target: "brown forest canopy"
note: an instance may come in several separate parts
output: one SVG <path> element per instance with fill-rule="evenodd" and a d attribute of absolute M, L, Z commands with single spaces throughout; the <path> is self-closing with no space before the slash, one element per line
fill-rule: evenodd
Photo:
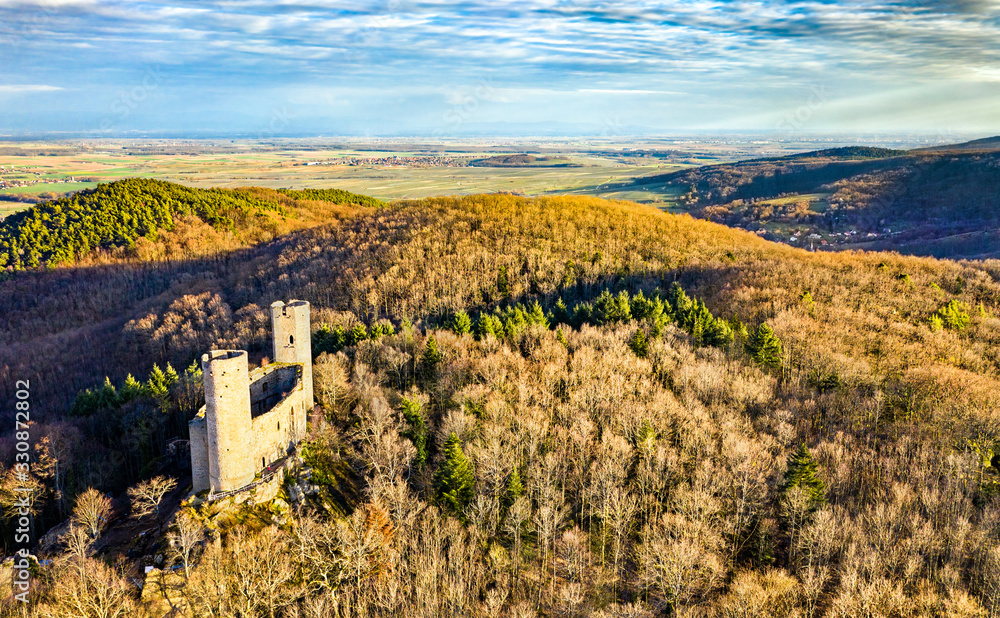
<path fill-rule="evenodd" d="M 676 280 L 725 319 L 734 316 L 751 325 L 767 319 L 805 355 L 851 358 L 887 379 L 904 375 L 909 368 L 935 363 L 993 378 L 998 364 L 990 318 L 978 319 L 964 332 L 931 333 L 924 327 L 929 316 L 952 297 L 990 313 L 1000 301 L 995 262 L 965 264 L 878 254 L 815 254 L 769 243 L 742 232 L 629 203 L 575 197 L 526 199 L 502 194 L 402 202 L 331 225 L 305 230 L 264 244 L 204 258 L 123 265 L 63 268 L 48 272 L 25 272 L 2 284 L 0 298 L 7 309 L 0 318 L 5 376 L 27 375 L 51 385 L 40 394 L 55 413 L 78 391 L 109 376 L 121 377 L 137 363 L 146 371 L 153 361 L 186 364 L 212 342 L 172 332 L 190 319 L 170 318 L 172 304 L 197 305 L 196 298 L 218 296 L 226 315 L 214 326 L 222 344 L 255 346 L 254 313 L 275 298 L 303 297 L 322 309 L 353 312 L 364 320 L 441 319 L 460 309 L 489 308 L 502 300 L 496 292 L 498 271 L 505 267 L 513 299 L 538 298 L 548 310 L 560 295 L 569 300 L 603 288 L 667 287 Z M 156 322 L 151 341 L 136 341 L 123 326 L 131 320 Z M 797 313 L 803 291 L 810 291 L 818 310 L 804 318 Z"/>
<path fill-rule="evenodd" d="M 830 149 L 777 158 L 758 159 L 697 168 L 639 178 L 620 187 L 660 185 L 683 191 L 682 203 L 694 216 L 753 230 L 765 223 L 808 224 L 819 230 L 842 233 L 850 230 L 882 234 L 891 229 L 892 239 L 866 249 L 892 249 L 916 255 L 994 257 L 1000 254 L 1000 156 L 995 139 L 982 141 L 979 148 L 959 146 L 909 151 L 856 147 Z M 820 213 L 774 207 L 773 201 L 787 198 L 790 207 L 798 196 L 806 206 L 810 195 L 821 195 L 823 204 Z"/>
<path fill-rule="evenodd" d="M 0 284 L 1 386 L 29 377 L 40 424 L 74 472 L 63 491 L 113 486 L 109 471 L 122 460 L 143 477 L 142 430 L 163 410 L 189 412 L 196 373 L 181 369 L 208 347 L 247 348 L 258 358 L 269 353 L 266 305 L 277 298 L 310 300 L 315 330 L 351 333 L 338 352 L 316 358 L 317 391 L 328 420 L 303 453 L 334 512 L 308 512 L 278 529 L 267 511 L 254 526 L 228 527 L 221 544 L 209 544 L 177 587 L 198 612 L 286 615 L 309 608 L 313 615 L 684 615 L 703 610 L 711 615 L 979 615 L 1000 609 L 994 452 L 999 442 L 1000 262 L 961 263 L 888 254 L 812 253 L 764 241 L 751 234 L 632 203 L 575 197 L 524 199 L 507 194 L 407 201 L 347 213 L 337 222 L 300 230 L 259 245 L 171 260 L 129 260 L 20 272 Z M 125 586 L 107 566 L 113 559 L 83 553 L 54 561 L 38 605 L 55 610 L 76 595 Z M 133 399 L 114 410 L 59 422 L 77 391 L 98 385 L 106 375 Z M 710 319 L 687 321 L 675 311 L 665 325 L 632 308 L 659 298 L 707 312 Z M 508 316 L 518 302 L 531 314 L 523 326 L 496 336 L 480 332 L 484 314 Z M 106 418 L 128 427 L 120 435 L 100 436 Z M 555 317 L 591 304 L 590 319 Z M 710 345 L 701 327 L 727 323 Z M 150 375 L 145 387 L 125 377 Z M 214 518 L 211 507 L 190 516 Z M 168 361 L 181 372 L 159 371 Z"/>

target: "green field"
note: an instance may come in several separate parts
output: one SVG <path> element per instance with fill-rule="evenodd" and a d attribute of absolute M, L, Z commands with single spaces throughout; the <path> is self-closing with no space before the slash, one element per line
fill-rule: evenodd
<path fill-rule="evenodd" d="M 335 187 L 388 200 L 426 197 L 435 195 L 466 194 L 503 191 L 524 193 L 528 195 L 559 194 L 565 193 L 598 195 L 608 193 L 599 189 L 602 185 L 665 169 L 635 166 L 616 167 L 589 165 L 578 167 L 547 168 L 535 166 L 515 168 L 367 166 L 312 166 L 309 173 L 277 169 L 268 174 L 227 178 L 209 170 L 159 174 L 159 178 L 199 187 L 256 185 L 269 187 L 306 188 Z"/>
<path fill-rule="evenodd" d="M 805 201 L 811 204 L 823 202 L 831 195 L 827 193 L 814 193 L 812 194 L 796 194 L 762 201 L 761 204 L 776 205 L 785 205 Z"/>
<path fill-rule="evenodd" d="M 0 190 L 0 195 L 4 194 L 17 195 L 35 195 L 46 192 L 60 193 L 73 192 L 88 188 L 92 188 L 98 184 L 95 182 L 71 182 L 49 183 L 41 182 L 36 184 L 22 187 L 16 187 Z"/>
<path fill-rule="evenodd" d="M 0 201 L 0 219 L 4 218 L 19 211 L 24 210 L 32 205 L 28 203 Z"/>

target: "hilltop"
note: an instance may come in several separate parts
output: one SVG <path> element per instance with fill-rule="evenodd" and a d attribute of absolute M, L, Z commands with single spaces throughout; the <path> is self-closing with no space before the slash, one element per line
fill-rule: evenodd
<path fill-rule="evenodd" d="M 59 457 L 61 487 L 48 475 L 37 525 L 54 525 L 88 485 L 116 492 L 157 471 L 168 456 L 164 445 L 197 406 L 200 381 L 193 359 L 208 348 L 247 349 L 255 363 L 268 354 L 267 306 L 275 299 L 301 298 L 312 303 L 319 413 L 303 453 L 318 495 L 291 516 L 290 497 L 224 517 L 211 505 L 183 510 L 205 542 L 192 550 L 190 575 L 172 585 L 199 616 L 211 607 L 265 616 L 278 605 L 325 615 L 583 614 L 643 616 L 688 611 L 830 615 L 975 615 L 995 605 L 996 505 L 1000 484 L 992 453 L 1000 452 L 1000 320 L 1000 261 L 961 263 L 893 254 L 812 252 L 763 240 L 754 234 L 632 203 L 581 197 L 525 198 L 506 194 L 399 201 L 240 248 L 174 260 L 130 261 L 18 271 L 0 284 L 0 387 L 5 398 L 15 379 L 31 379 L 36 439 L 50 437 L 45 455 Z M 38 606 L 57 607 L 63 598 L 121 589 L 159 554 L 184 566 L 149 516 L 124 516 L 149 531 L 141 556 L 105 546 L 97 556 L 59 555 L 48 569 Z M 119 557 L 134 571 L 115 571 Z"/>
<path fill-rule="evenodd" d="M 895 250 L 904 253 L 942 257 L 975 258 L 1000 256 L 1000 156 L 994 137 L 965 144 L 908 151 L 861 147 L 838 148 L 779 157 L 700 167 L 668 174 L 643 177 L 620 187 L 671 187 L 679 193 L 678 206 L 692 215 L 753 231 L 775 241 L 833 249 Z"/>
<path fill-rule="evenodd" d="M 946 152 L 964 150 L 989 151 L 994 151 L 1000 149 L 1000 136 L 983 138 L 962 143 L 945 145 L 918 149 L 920 151 L 942 151 Z"/>
<path fill-rule="evenodd" d="M 259 243 L 284 233 L 342 216 L 352 210 L 347 206 L 374 207 L 383 203 L 373 198 L 334 189 L 293 191 L 255 188 L 235 189 L 199 189 L 151 179 L 133 178 L 108 183 L 30 208 L 0 220 L 0 269 L 14 270 L 74 263 L 103 254 L 138 257 L 147 260 L 157 257 L 186 257 Z"/>

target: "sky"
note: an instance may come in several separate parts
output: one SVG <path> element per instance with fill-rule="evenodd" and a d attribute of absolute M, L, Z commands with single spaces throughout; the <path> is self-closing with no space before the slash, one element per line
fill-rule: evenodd
<path fill-rule="evenodd" d="M 261 137 L 350 134 L 355 136 L 580 135 L 610 136 L 758 132 L 789 136 L 819 133 L 863 134 L 894 133 L 996 135 L 1000 127 L 1000 0 L 631 1 L 621 2 L 487 0 L 419 1 L 258 0 L 127 2 L 116 0 L 0 0 L 0 135 L 64 132 L 112 136 L 147 131 Z"/>

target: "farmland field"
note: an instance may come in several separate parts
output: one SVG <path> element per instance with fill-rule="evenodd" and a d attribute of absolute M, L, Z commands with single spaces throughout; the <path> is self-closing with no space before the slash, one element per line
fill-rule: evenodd
<path fill-rule="evenodd" d="M 702 142 L 690 140 L 563 140 L 449 141 L 423 144 L 416 140 L 312 140 L 263 142 L 219 140 L 105 140 L 0 144 L 0 217 L 24 207 L 12 199 L 37 202 L 126 177 L 152 177 L 197 187 L 233 187 L 253 185 L 276 188 L 339 188 L 388 200 L 453 194 L 462 195 L 487 192 L 511 192 L 529 195 L 578 194 L 659 204 L 671 210 L 677 209 L 678 188 L 653 185 L 623 188 L 633 179 L 679 170 L 686 167 L 798 151 L 812 146 L 790 143 L 756 143 L 744 140 Z M 535 155 L 539 159 L 519 166 L 484 167 L 481 161 L 521 153 Z"/>

